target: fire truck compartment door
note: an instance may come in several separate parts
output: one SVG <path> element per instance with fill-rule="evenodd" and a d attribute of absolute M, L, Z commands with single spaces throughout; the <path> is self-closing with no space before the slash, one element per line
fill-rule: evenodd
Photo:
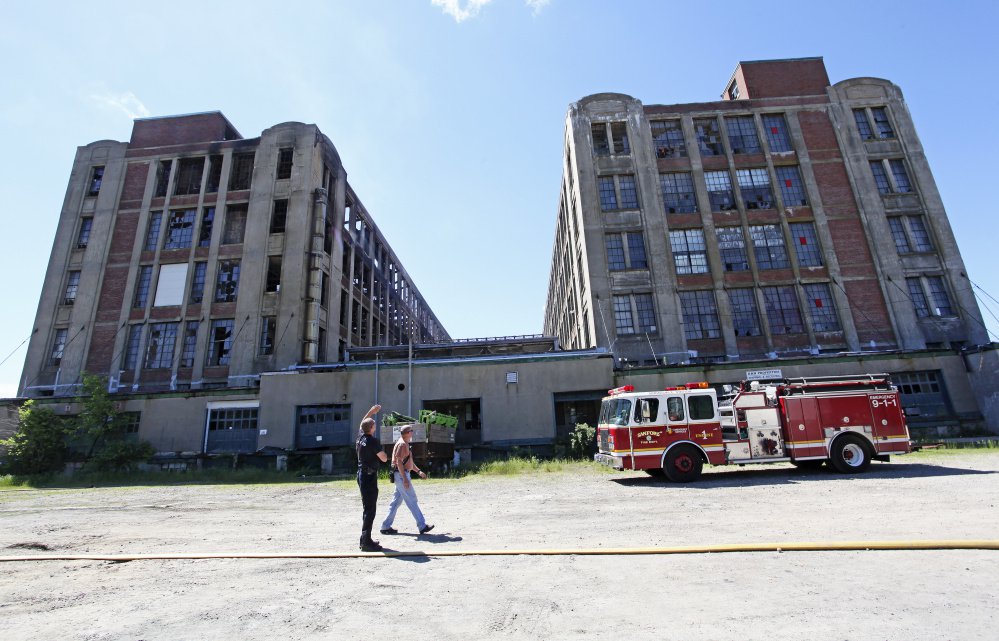
<path fill-rule="evenodd" d="M 778 408 L 772 407 L 765 408 L 746 409 L 746 418 L 749 436 L 751 453 L 753 458 L 760 458 L 781 457 L 785 456 Z"/>

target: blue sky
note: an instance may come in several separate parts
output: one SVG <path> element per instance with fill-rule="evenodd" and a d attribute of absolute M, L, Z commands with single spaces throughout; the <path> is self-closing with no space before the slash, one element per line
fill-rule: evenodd
<path fill-rule="evenodd" d="M 901 86 L 933 170 L 972 281 L 999 300 L 999 270 L 994 262 L 996 201 L 991 193 L 999 144 L 999 84 L 991 74 L 998 60 L 996 3 L 853 2 L 684 3 L 647 0 L 431 0 L 239 2 L 70 3 L 39 1 L 5 3 L 0 10 L 0 54 L 9 62 L 0 81 L 0 184 L 5 202 L 0 249 L 0 360 L 0 398 L 15 393 L 37 303 L 76 147 L 100 139 L 128 140 L 132 118 L 220 110 L 246 138 L 270 126 L 285 121 L 316 123 L 337 146 L 354 188 L 447 330 L 455 337 L 541 333 L 561 168 L 564 117 L 569 103 L 603 90 L 627 93 L 651 105 L 716 100 L 739 60 L 823 56 L 832 82 L 859 76 L 885 77 Z M 982 308 L 995 340 L 999 340 L 999 303 L 986 299 L 991 309 Z"/>

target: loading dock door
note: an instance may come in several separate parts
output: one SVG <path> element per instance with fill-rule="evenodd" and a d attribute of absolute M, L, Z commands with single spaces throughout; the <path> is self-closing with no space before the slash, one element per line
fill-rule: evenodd
<path fill-rule="evenodd" d="M 205 452 L 211 454 L 242 453 L 252 453 L 257 451 L 258 435 L 258 401 L 251 402 L 217 403 L 208 403 L 205 442 Z"/>
<path fill-rule="evenodd" d="M 298 410 L 296 436 L 296 449 L 310 449 L 325 448 L 349 445 L 353 442 L 351 431 L 350 404 L 336 404 L 332 405 L 300 406 Z"/>
<path fill-rule="evenodd" d="M 462 446 L 476 445 L 482 443 L 481 414 L 481 406 L 480 399 L 470 399 L 426 400 L 422 403 L 425 410 L 431 410 L 444 413 L 459 418 L 455 436 L 455 446 Z"/>

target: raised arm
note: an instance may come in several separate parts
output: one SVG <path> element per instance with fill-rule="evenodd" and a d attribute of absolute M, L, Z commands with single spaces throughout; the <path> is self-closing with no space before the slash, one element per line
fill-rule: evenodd
<path fill-rule="evenodd" d="M 378 404 L 374 404 L 376 405 L 372 406 L 362 420 L 369 418 L 373 418 L 376 413 L 380 412 L 382 406 Z"/>

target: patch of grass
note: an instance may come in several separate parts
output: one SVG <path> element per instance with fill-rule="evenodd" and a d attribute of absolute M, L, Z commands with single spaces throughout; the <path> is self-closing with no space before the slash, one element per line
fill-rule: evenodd
<path fill-rule="evenodd" d="M 347 472 L 333 475 L 307 476 L 300 471 L 279 472 L 271 469 L 248 468 L 235 470 L 221 468 L 187 472 L 161 471 L 123 473 L 101 472 L 78 472 L 72 476 L 52 475 L 20 476 L 10 475 L 0 476 L 0 492 L 8 490 L 67 488 L 168 486 L 193 485 L 271 485 L 305 483 L 329 483 L 344 487 L 356 485 L 355 474 Z M 430 481 L 445 481 L 480 476 L 513 476 L 525 474 L 572 473 L 613 473 L 611 469 L 591 461 L 514 456 L 509 458 L 481 462 L 452 469 L 445 473 L 430 471 Z M 388 468 L 383 466 L 379 475 L 379 484 L 388 484 Z"/>

